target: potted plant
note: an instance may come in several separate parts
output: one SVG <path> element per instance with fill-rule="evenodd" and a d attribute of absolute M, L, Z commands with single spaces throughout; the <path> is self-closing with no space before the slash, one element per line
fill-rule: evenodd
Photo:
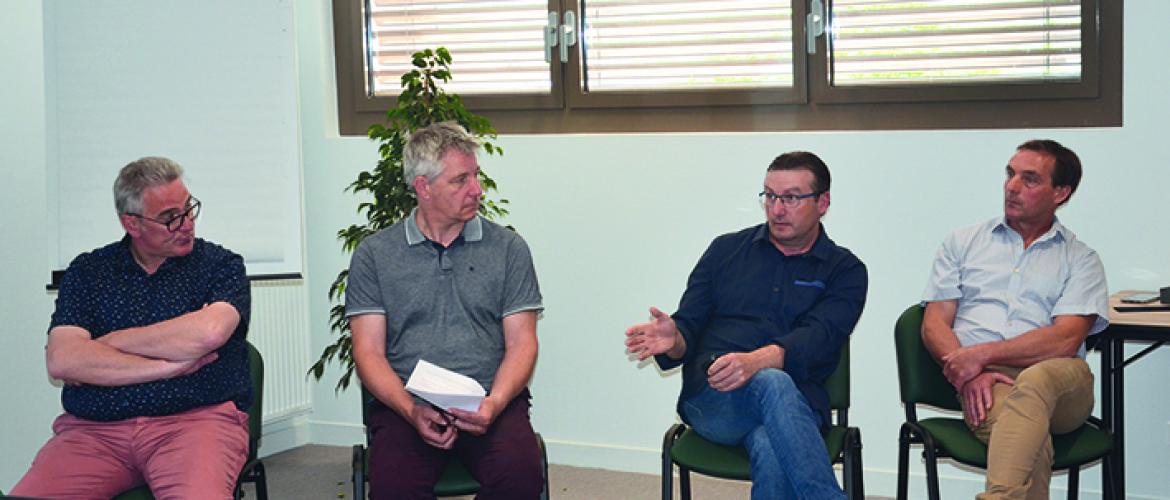
<path fill-rule="evenodd" d="M 368 136 L 379 143 L 380 160 L 372 171 L 364 171 L 345 189 L 356 194 L 368 193 L 373 200 L 360 202 L 356 210 L 367 218 L 364 224 L 354 224 L 337 232 L 345 252 L 352 252 L 364 238 L 408 216 L 417 203 L 415 193 L 408 188 L 404 178 L 403 153 L 407 140 L 412 132 L 436 122 L 455 121 L 479 139 L 488 154 L 502 154 L 502 150 L 486 140 L 496 138 L 496 132 L 487 119 L 469 112 L 458 95 L 448 94 L 439 85 L 451 79 L 449 67 L 451 57 L 447 49 L 441 47 L 434 50 L 428 49 L 412 54 L 413 70 L 403 75 L 401 81 L 402 91 L 397 98 L 395 106 L 386 111 L 386 125 L 374 124 L 368 130 Z M 309 374 L 319 381 L 328 363 L 336 360 L 345 370 L 336 385 L 338 391 L 346 389 L 350 383 L 354 368 L 351 333 L 342 301 L 348 277 L 348 268 L 340 272 L 329 288 L 331 330 L 339 334 L 334 342 L 323 349 L 318 359 L 309 370 Z M 506 198 L 495 202 L 485 196 L 479 208 L 480 214 L 491 220 L 506 215 Z M 480 169 L 479 179 L 485 193 L 496 191 L 496 183 Z"/>

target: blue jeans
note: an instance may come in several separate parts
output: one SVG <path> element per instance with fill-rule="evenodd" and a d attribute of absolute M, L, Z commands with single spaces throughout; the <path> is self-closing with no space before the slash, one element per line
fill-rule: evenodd
<path fill-rule="evenodd" d="M 683 404 L 683 411 L 696 432 L 708 440 L 725 445 L 743 445 L 747 450 L 751 461 L 752 499 L 844 499 L 845 495 L 837 483 L 819 427 L 819 416 L 812 410 L 787 373 L 776 369 L 765 369 L 758 372 L 743 386 L 731 392 L 719 392 L 708 386 Z"/>

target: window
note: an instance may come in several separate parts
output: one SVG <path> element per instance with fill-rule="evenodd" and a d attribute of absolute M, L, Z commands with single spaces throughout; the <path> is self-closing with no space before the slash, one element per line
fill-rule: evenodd
<path fill-rule="evenodd" d="M 961 10 L 912 6 L 888 8 L 871 2 L 838 0 L 834 3 L 833 58 L 833 84 L 844 86 L 901 84 L 920 85 L 941 83 L 990 82 L 1080 81 L 1081 77 L 1081 12 L 1078 0 L 1061 3 L 1038 1 L 1017 2 L 1010 4 L 988 2 Z"/>
<path fill-rule="evenodd" d="M 412 51 L 445 46 L 454 55 L 449 91 L 460 93 L 471 109 L 488 117 L 502 133 L 653 131 L 885 129 L 1116 126 L 1121 124 L 1121 7 L 1116 2 L 1081 0 L 333 0 L 340 122 L 344 134 L 362 134 L 392 103 Z"/>
<path fill-rule="evenodd" d="M 793 87 L 791 8 L 787 1 L 724 0 L 720 1 L 674 1 L 667 5 L 651 2 L 624 2 L 611 0 L 582 2 L 581 51 L 584 92 L 693 90 L 698 89 L 785 88 Z"/>
<path fill-rule="evenodd" d="M 448 91 L 461 94 L 550 94 L 552 90 L 549 67 L 543 55 L 544 45 L 543 30 L 547 22 L 548 5 L 546 0 L 509 1 L 415 2 L 404 0 L 369 0 L 366 5 L 368 24 L 368 90 L 375 96 L 397 96 L 400 76 L 410 70 L 411 54 L 422 49 L 444 46 L 460 56 L 453 68 L 461 76 L 446 87 Z"/>

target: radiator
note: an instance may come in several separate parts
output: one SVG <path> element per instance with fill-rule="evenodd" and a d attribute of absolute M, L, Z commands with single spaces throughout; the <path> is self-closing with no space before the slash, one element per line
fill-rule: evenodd
<path fill-rule="evenodd" d="M 311 363 L 309 353 L 309 336 L 308 299 L 303 280 L 280 280 L 276 281 L 253 281 L 251 285 L 252 301 L 251 320 L 248 339 L 260 352 L 265 362 L 265 381 L 263 399 L 263 417 L 265 421 L 311 410 L 310 386 L 306 373 Z"/>

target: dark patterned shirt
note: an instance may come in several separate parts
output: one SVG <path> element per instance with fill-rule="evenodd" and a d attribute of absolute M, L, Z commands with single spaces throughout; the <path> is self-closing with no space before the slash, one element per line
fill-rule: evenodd
<path fill-rule="evenodd" d="M 82 384 L 67 384 L 62 391 L 62 405 L 69 414 L 89 420 L 110 421 L 140 416 L 169 415 L 230 400 L 243 412 L 252 404 L 247 350 L 245 340 L 250 314 L 250 290 L 242 257 L 216 244 L 196 239 L 192 252 L 185 256 L 168 258 L 154 274 L 148 274 L 133 260 L 127 235 L 120 241 L 79 256 L 72 261 L 62 280 L 50 328 L 65 325 L 83 327 L 94 339 L 118 330 L 153 324 L 201 309 L 206 304 L 221 301 L 231 304 L 239 312 L 240 322 L 230 339 L 217 350 L 218 358 L 195 372 L 184 376 L 143 383 L 111 387 Z"/>

